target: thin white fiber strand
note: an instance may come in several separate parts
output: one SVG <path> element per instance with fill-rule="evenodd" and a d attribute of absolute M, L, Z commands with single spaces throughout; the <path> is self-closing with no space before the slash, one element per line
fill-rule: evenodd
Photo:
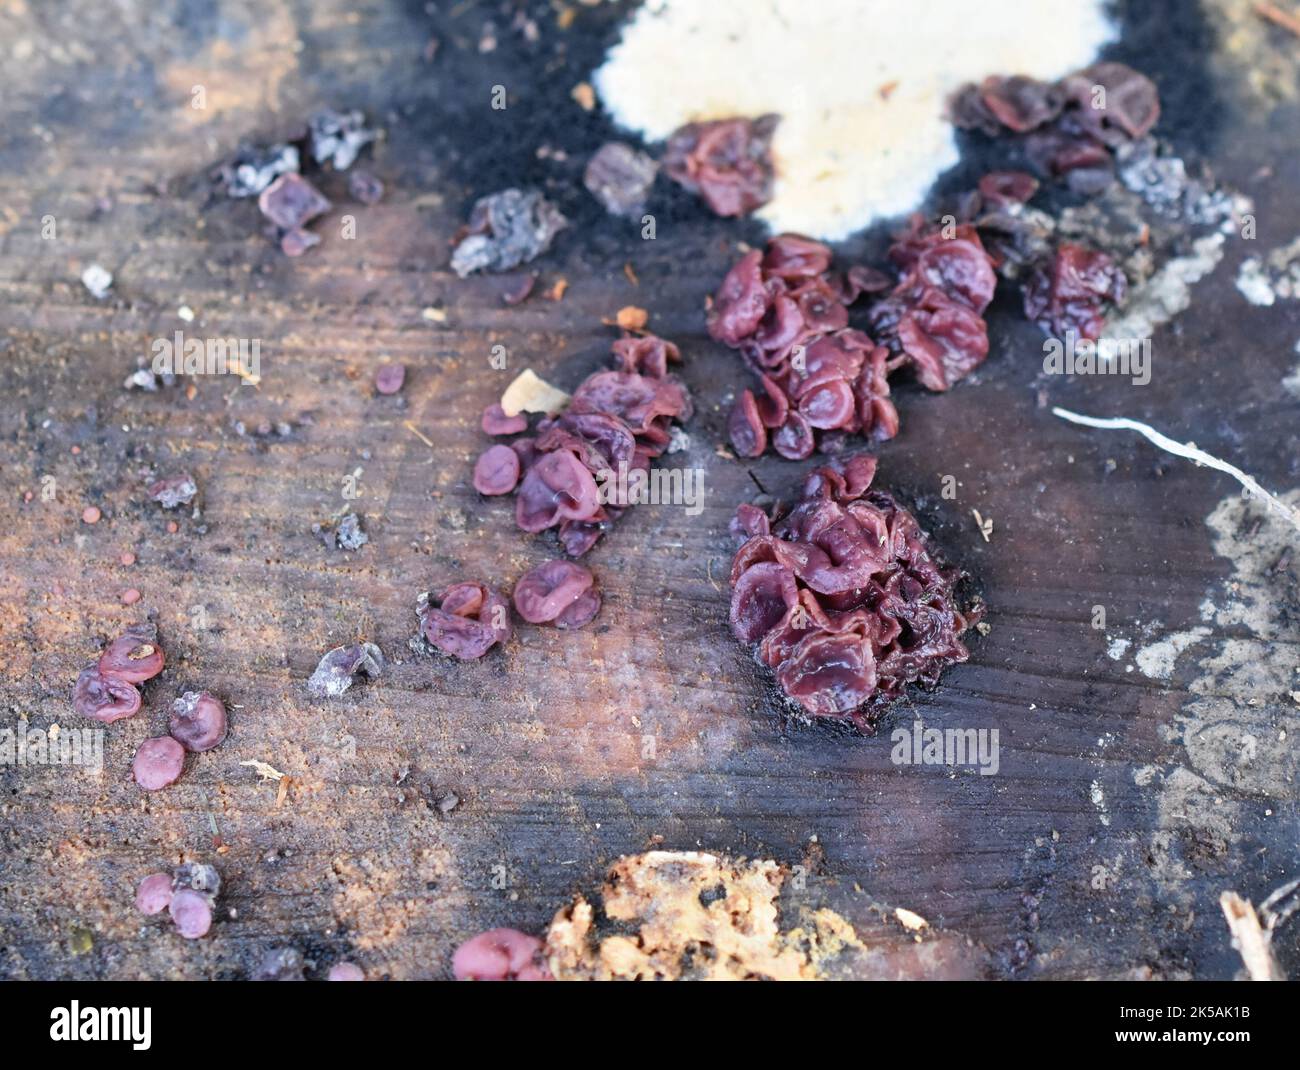
<path fill-rule="evenodd" d="M 1100 418 L 1081 415 L 1059 407 L 1054 407 L 1051 413 L 1069 422 L 1098 429 L 1132 430 L 1140 434 L 1160 449 L 1230 475 L 1245 487 L 1252 495 L 1260 498 L 1274 511 L 1300 531 L 1300 513 L 1263 488 L 1253 477 L 1235 466 L 1200 449 L 1193 443 L 1179 443 L 1144 423 L 1126 418 Z"/>

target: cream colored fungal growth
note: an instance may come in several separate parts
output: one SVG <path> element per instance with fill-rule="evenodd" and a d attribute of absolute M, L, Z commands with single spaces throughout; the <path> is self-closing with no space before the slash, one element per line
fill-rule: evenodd
<path fill-rule="evenodd" d="M 955 136 L 944 116 L 946 97 L 961 84 L 995 74 L 1023 74 L 1051 81 L 1088 64 L 1116 32 L 1100 0 L 986 0 L 975 7 L 965 0 L 740 0 L 650 0 L 634 15 L 593 80 L 605 108 L 619 124 L 657 142 L 689 122 L 741 116 L 781 115 L 771 147 L 777 174 L 773 199 L 756 213 L 775 231 L 793 231 L 828 240 L 841 239 L 878 218 L 915 209 L 936 178 L 959 160 Z"/>
<path fill-rule="evenodd" d="M 852 925 L 829 909 L 807 913 L 800 928 L 782 931 L 778 898 L 790 871 L 773 861 L 731 860 L 705 853 L 656 851 L 621 858 L 610 870 L 601 889 L 599 908 L 580 896 L 556 915 L 547 934 L 547 950 L 553 974 L 560 980 L 821 980 L 824 962 L 851 949 L 861 949 Z"/>

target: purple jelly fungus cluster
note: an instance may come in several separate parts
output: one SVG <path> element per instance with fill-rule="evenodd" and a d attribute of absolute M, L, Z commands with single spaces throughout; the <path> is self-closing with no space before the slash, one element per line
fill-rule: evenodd
<path fill-rule="evenodd" d="M 1095 64 L 1051 83 L 1021 76 L 991 76 L 979 84 L 966 84 L 949 101 L 949 114 L 954 124 L 964 129 L 978 130 L 992 137 L 1012 135 L 1021 138 L 1027 158 L 1043 177 L 1062 178 L 1074 192 L 1088 195 L 1100 192 L 1115 180 L 1112 151 L 1147 135 L 1161 116 L 1157 89 L 1150 79 L 1122 63 L 1106 61 Z"/>
<path fill-rule="evenodd" d="M 140 882 L 135 895 L 135 906 L 141 913 L 152 916 L 166 911 L 182 937 L 189 939 L 197 939 L 207 934 L 214 918 L 216 900 L 221 888 L 221 879 L 217 869 L 207 864 L 187 863 L 176 868 L 172 874 L 156 873 L 145 878 Z"/>
<path fill-rule="evenodd" d="M 594 587 L 594 578 L 589 570 L 568 560 L 549 560 L 530 570 L 515 585 L 513 597 L 516 610 L 525 621 L 535 624 L 552 624 L 559 629 L 577 629 L 590 622 L 601 609 L 601 597 Z"/>
<path fill-rule="evenodd" d="M 553 977 L 546 959 L 543 942 L 538 938 L 510 928 L 498 928 L 478 934 L 460 945 L 454 953 L 452 964 L 453 973 L 457 981 L 552 981 Z"/>
<path fill-rule="evenodd" d="M 1024 210 L 1039 187 L 1038 180 L 1025 172 L 1004 171 L 985 174 L 976 189 L 962 194 L 946 228 L 953 238 L 981 245 L 996 273 L 1019 283 L 1025 316 L 1049 333 L 1064 338 L 1068 333 L 1095 340 L 1103 331 L 1107 309 L 1124 301 L 1128 282 L 1120 266 L 1107 254 L 1073 241 L 1061 241 L 1053 246 L 1042 230 L 1041 214 Z M 960 359 L 954 364 L 950 355 L 938 352 L 938 361 L 926 362 L 926 348 L 915 330 L 926 321 L 914 316 L 910 323 L 899 304 L 919 292 L 906 278 L 893 294 L 874 305 L 869 313 L 874 329 L 895 347 L 910 352 L 921 382 L 939 389 L 938 376 L 960 372 Z M 928 226 L 919 216 L 912 219 L 909 230 L 897 235 L 889 255 L 901 266 L 917 263 L 918 248 L 945 229 Z M 974 295 L 977 288 L 968 281 L 949 288 L 958 294 Z M 977 332 L 987 350 L 987 337 L 981 325 Z M 982 300 L 985 288 L 983 279 L 978 288 Z M 953 252 L 960 248 L 950 242 Z"/>
<path fill-rule="evenodd" d="M 143 740 L 132 762 L 133 778 L 142 789 L 149 791 L 160 790 L 176 782 L 183 772 L 187 752 L 197 753 L 213 749 L 225 740 L 227 732 L 227 713 L 222 701 L 210 693 L 188 691 L 174 701 L 169 720 L 169 735 Z"/>
<path fill-rule="evenodd" d="M 1097 339 L 1108 307 L 1124 300 L 1128 281 L 1108 254 L 1074 242 L 1048 243 L 1022 210 L 1038 189 L 1038 178 L 1021 171 L 996 171 L 985 176 L 939 224 L 916 214 L 895 238 L 888 253 L 897 279 L 863 265 L 835 273 L 828 246 L 797 235 L 781 234 L 735 263 L 714 297 L 707 320 L 711 337 L 738 350 L 759 379 L 758 387 L 741 391 L 728 418 L 728 436 L 740 457 L 759 457 L 769 445 L 787 459 L 803 459 L 816 450 L 839 453 L 851 434 L 882 441 L 898 433 L 898 415 L 889 397 L 888 375 L 905 366 L 926 389 L 944 391 L 979 367 L 990 349 L 984 313 L 994 295 L 998 271 L 1022 281 L 1025 315 L 1052 334 Z M 961 89 L 949 102 L 949 114 L 958 127 L 1020 138 L 1023 154 L 1042 177 L 1061 179 L 1076 193 L 1094 196 L 1115 181 L 1113 150 L 1147 136 L 1161 113 L 1154 83 L 1122 64 L 1104 61 L 1050 84 L 1023 77 L 993 77 Z M 869 335 L 849 327 L 848 305 L 869 296 Z"/>
<path fill-rule="evenodd" d="M 1127 290 L 1127 280 L 1123 272 L 1108 254 L 1073 242 L 1061 242 L 1052 256 L 1034 267 L 1023 288 L 1023 303 L 1026 316 L 1049 333 L 1064 338 L 1068 333 L 1087 339 L 1098 339 L 1104 328 L 1106 307 L 1122 302 Z"/>
<path fill-rule="evenodd" d="M 824 243 L 785 233 L 770 240 L 765 249 L 748 251 L 730 270 L 713 299 L 707 320 L 710 337 L 738 350 L 759 381 L 758 388 L 741 391 L 728 418 L 728 436 L 738 455 L 749 458 L 761 456 L 769 446 L 788 459 L 806 459 L 818 446 L 818 436 L 865 436 L 876 441 L 893 437 L 898 431 L 898 415 L 891 400 L 887 376 L 900 362 L 861 331 L 849 328 L 848 306 L 865 293 L 878 292 L 892 285 L 887 277 L 869 268 L 856 267 L 842 274 L 833 270 L 831 251 Z"/>
<path fill-rule="evenodd" d="M 901 275 L 896 286 L 870 308 L 870 321 L 877 337 L 907 364 L 924 388 L 944 392 L 985 360 L 989 346 L 987 328 L 983 313 L 994 296 L 997 279 L 992 260 L 974 227 L 967 224 L 931 224 L 914 215 L 907 229 L 896 235 L 888 256 Z"/>
<path fill-rule="evenodd" d="M 628 484 L 624 473 L 646 472 L 671 443 L 673 423 L 689 420 L 693 407 L 685 386 L 667 370 L 670 363 L 681 361 L 677 346 L 653 335 L 622 337 L 611 345 L 616 367 L 589 375 L 578 387 L 564 413 L 542 419 L 531 434 L 505 445 L 492 445 L 479 459 L 474 470 L 474 488 L 486 495 L 501 495 L 516 489 L 515 516 L 517 527 L 532 534 L 556 528 L 560 544 L 571 558 L 586 553 L 630 503 L 619 496 Z M 483 411 L 482 428 L 491 435 L 518 435 L 528 430 L 528 419 L 521 413 L 510 417 L 496 404 Z"/>
<path fill-rule="evenodd" d="M 1106 61 L 1092 65 L 1051 84 L 1024 77 L 994 77 L 963 87 L 949 101 L 949 114 L 956 125 L 995 137 L 1012 137 L 1039 176 L 1063 181 L 1073 193 L 1091 197 L 1103 192 L 1116 181 L 1115 152 L 1147 137 L 1160 117 L 1158 90 L 1150 79 L 1122 63 Z M 1026 316 L 1051 334 L 1096 339 L 1102 334 L 1105 307 L 1122 302 L 1128 285 L 1122 271 L 1106 253 L 1072 242 L 1062 242 L 1054 249 L 1037 249 L 1028 257 L 1024 247 L 1033 245 L 1031 225 L 1001 213 L 981 183 L 988 218 L 974 220 L 978 229 L 998 233 L 995 255 L 1005 246 L 1013 258 L 1032 262 L 1014 265 L 1025 281 L 1022 294 Z M 1033 191 L 1016 199 L 1027 202 Z"/>
<path fill-rule="evenodd" d="M 72 695 L 73 708 L 76 713 L 108 724 L 139 712 L 142 700 L 137 685 L 161 673 L 165 660 L 155 625 L 134 625 L 107 645 L 98 662 L 79 673 Z M 144 790 L 155 791 L 173 784 L 181 775 L 187 751 L 199 752 L 215 748 L 226 738 L 227 716 L 223 702 L 208 692 L 189 692 L 174 701 L 169 723 L 170 735 L 146 739 L 140 745 L 131 764 L 134 781 Z"/>
<path fill-rule="evenodd" d="M 754 506 L 742 506 L 732 523 L 733 533 L 744 540 L 733 560 L 730 620 L 734 636 L 773 672 L 781 691 L 806 717 L 844 720 L 866 732 L 909 683 L 934 684 L 946 666 L 967 660 L 968 652 L 960 637 L 979 617 L 983 607 L 961 610 L 955 591 L 964 574 L 943 564 L 930 550 L 928 537 L 911 514 L 884 491 L 870 489 L 877 465 L 874 457 L 860 455 L 813 469 L 805 480 L 800 501 L 778 518 Z"/>
<path fill-rule="evenodd" d="M 775 173 L 769 145 L 780 118 L 774 114 L 756 118 L 731 118 L 687 124 L 671 135 L 666 145 L 663 163 L 664 172 L 685 189 L 700 196 L 715 214 L 726 218 L 747 215 L 771 199 Z"/>
<path fill-rule="evenodd" d="M 107 724 L 136 714 L 141 706 L 141 694 L 136 686 L 158 675 L 164 667 L 164 652 L 158 640 L 156 627 L 151 624 L 132 625 L 120 636 L 109 643 L 96 663 L 88 666 L 79 674 L 72 693 L 72 702 L 75 713 Z"/>
<path fill-rule="evenodd" d="M 498 644 L 506 644 L 512 633 L 509 606 L 505 599 L 491 587 L 475 581 L 465 581 L 451 585 L 435 596 L 431 592 L 422 593 L 417 600 L 418 633 L 411 642 L 412 648 L 422 653 L 440 652 L 464 660 L 480 659 Z"/>
<path fill-rule="evenodd" d="M 418 632 L 409 643 L 413 650 L 424 655 L 439 652 L 464 660 L 480 659 L 498 644 L 506 644 L 513 632 L 508 601 L 492 588 L 476 581 L 464 581 L 446 588 L 440 594 L 422 593 L 417 600 Z M 548 624 L 565 631 L 580 628 L 593 621 L 603 604 L 591 571 L 567 559 L 548 560 L 528 571 L 515 585 L 513 596 L 515 610 L 524 621 L 536 625 Z"/>

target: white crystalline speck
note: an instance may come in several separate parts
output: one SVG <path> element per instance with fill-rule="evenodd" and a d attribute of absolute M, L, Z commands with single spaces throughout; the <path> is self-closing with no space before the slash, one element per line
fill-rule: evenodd
<path fill-rule="evenodd" d="M 81 281 L 91 295 L 101 300 L 107 297 L 114 280 L 113 274 L 97 263 L 86 267 L 81 275 Z"/>

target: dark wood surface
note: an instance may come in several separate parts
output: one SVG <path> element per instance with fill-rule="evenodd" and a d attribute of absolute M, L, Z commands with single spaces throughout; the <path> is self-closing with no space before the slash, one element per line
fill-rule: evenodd
<path fill-rule="evenodd" d="M 1211 24 L 1190 13 L 1164 29 L 1184 52 L 1157 49 L 1159 26 L 1135 17 L 1125 57 L 1157 74 L 1176 146 L 1257 200 L 1258 241 L 1235 241 L 1186 314 L 1157 336 L 1151 385 L 1041 377 L 1041 337 L 1004 295 L 991 312 L 992 355 L 974 379 L 942 397 L 901 386 L 902 435 L 881 448 L 881 481 L 911 503 L 949 556 L 974 574 L 992 629 L 933 694 L 910 694 L 873 739 L 786 724 L 760 674 L 727 632 L 728 517 L 757 487 L 788 496 L 802 467 L 770 457 L 748 466 L 719 453 L 726 401 L 745 376 L 736 358 L 704 336 L 703 302 L 755 227 L 710 219 L 683 194 L 656 189 L 657 240 L 604 216 L 579 185 L 583 159 L 611 130 L 568 98 L 617 28 L 619 8 L 578 6 L 565 29 L 550 6 L 531 4 L 542 38 L 532 45 L 511 28 L 515 5 L 355 3 L 0 3 L 0 459 L 4 724 L 74 725 L 67 695 L 78 669 L 122 626 L 155 612 L 170 661 L 138 717 L 110 727 L 103 775 L 49 768 L 0 770 L 0 976 L 15 977 L 242 977 L 270 945 L 293 943 L 322 964 L 351 957 L 373 976 L 444 977 L 456 942 L 494 924 L 539 930 L 575 888 L 590 889 L 612 858 L 657 844 L 808 862 L 830 899 L 906 972 L 1018 976 L 1231 976 L 1239 965 L 1216 905 L 1225 887 L 1258 899 L 1300 867 L 1293 784 L 1211 783 L 1201 801 L 1231 808 L 1230 835 L 1208 817 L 1171 824 L 1157 784 L 1189 761 L 1173 726 L 1202 670 L 1190 655 L 1166 682 L 1124 669 L 1090 619 L 1104 605 L 1110 634 L 1155 637 L 1201 624 L 1200 603 L 1233 577 L 1203 521 L 1236 485 L 1124 435 L 1079 430 L 1052 418 L 1046 405 L 1139 417 L 1234 460 L 1282 491 L 1297 483 L 1296 398 L 1279 385 L 1295 364 L 1300 304 L 1252 309 L 1231 285 L 1238 262 L 1300 232 L 1300 120 L 1293 100 L 1266 107 L 1240 94 Z M 467 577 L 506 587 L 553 548 L 514 529 L 509 501 L 481 499 L 468 484 L 482 410 L 525 365 L 565 388 L 604 363 L 614 332 L 601 322 L 629 303 L 649 309 L 652 329 L 680 344 L 698 407 L 686 463 L 706 469 L 707 508 L 637 507 L 588 557 L 606 599 L 596 625 L 571 635 L 522 625 L 508 649 L 471 664 L 416 658 L 407 649 L 417 592 Z M 324 181 L 336 209 L 316 226 L 324 243 L 293 261 L 263 237 L 254 205 L 212 196 L 206 174 L 243 139 L 283 136 L 318 105 L 363 107 L 388 133 L 365 165 L 388 184 L 381 205 L 351 205 L 340 177 Z M 542 184 L 573 217 L 526 304 L 505 307 L 502 279 L 457 280 L 447 269 L 448 244 L 474 196 L 516 184 Z M 232 735 L 165 792 L 145 796 L 130 780 L 137 743 L 163 730 L 171 697 L 200 686 L 232 704 Z M 211 376 L 153 395 L 120 388 L 153 339 L 174 332 L 261 340 L 261 386 Z M 130 908 L 135 882 L 185 856 L 218 864 L 235 914 L 191 944 Z M 912 723 L 1000 730 L 1001 771 L 990 777 L 890 764 L 889 729 Z M 393 660 L 381 680 L 330 701 L 311 700 L 302 686 L 322 651 L 362 636 Z M 368 545 L 354 555 L 325 550 L 310 529 L 343 507 L 343 479 L 358 467 Z M 166 515 L 142 493 L 151 470 L 191 470 L 201 487 L 202 518 Z M 1296 660 L 1295 567 L 1276 575 L 1279 626 L 1260 656 Z M 962 954 L 926 957 L 876 907 L 919 912 Z M 407 388 L 396 399 L 374 395 L 371 375 L 384 359 L 408 364 Z M 97 303 L 77 280 L 91 261 L 115 272 L 113 296 Z M 1289 696 L 1268 692 L 1268 725 L 1300 738 Z M 288 438 L 240 436 L 236 423 L 292 422 Z M 265 761 L 293 779 L 284 794 L 242 762 Z M 476 48 L 486 20 L 500 39 L 493 53 Z M 490 110 L 492 85 L 508 87 L 510 107 Z M 504 373 L 488 364 L 496 343 L 511 355 Z M 450 791 L 463 801 L 446 815 L 431 804 Z M 943 475 L 960 480 L 955 501 L 940 497 Z M 879 251 L 883 230 L 847 247 Z M 340 237 L 343 214 L 356 216 L 356 239 Z M 192 86 L 206 87 L 207 108 L 190 108 Z M 560 302 L 542 296 L 561 277 L 569 286 Z M 995 524 L 983 542 L 971 509 Z"/>

